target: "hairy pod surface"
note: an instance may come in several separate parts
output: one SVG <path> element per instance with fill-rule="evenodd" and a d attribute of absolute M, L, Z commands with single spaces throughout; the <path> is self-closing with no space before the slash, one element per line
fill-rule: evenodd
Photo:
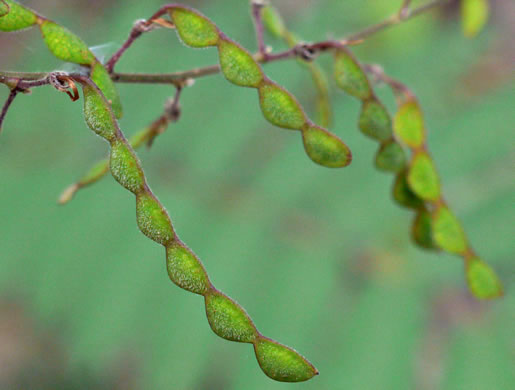
<path fill-rule="evenodd" d="M 385 107 L 374 97 L 363 102 L 358 124 L 361 131 L 368 136 L 379 141 L 386 141 L 392 137 L 392 121 Z"/>
<path fill-rule="evenodd" d="M 348 50 L 341 49 L 335 52 L 334 65 L 334 76 L 338 86 L 347 93 L 361 100 L 367 100 L 372 98 L 373 92 L 367 77 L 359 64 Z"/>
<path fill-rule="evenodd" d="M 263 72 L 257 63 L 247 51 L 233 41 L 226 39 L 220 39 L 218 45 L 220 63 L 222 72 L 228 81 L 240 86 L 257 88 L 263 80 Z"/>
<path fill-rule="evenodd" d="M 145 180 L 138 158 L 128 145 L 126 141 L 115 140 L 111 145 L 110 160 L 110 169 L 115 180 L 119 182 L 123 187 L 136 194 L 142 189 L 145 184 Z"/>
<path fill-rule="evenodd" d="M 219 336 L 228 340 L 248 343 L 252 343 L 256 337 L 257 333 L 255 327 L 250 318 L 243 308 L 233 300 L 221 292 L 214 290 L 207 293 L 205 297 L 206 314 L 210 325 L 213 331 Z"/>
<path fill-rule="evenodd" d="M 13 1 L 9 0 L 5 0 L 5 4 L 0 2 L 0 31 L 14 31 L 24 29 L 36 24 L 37 20 L 37 16 L 34 12 L 27 8 Z"/>
<path fill-rule="evenodd" d="M 103 97 L 99 95 L 94 87 L 86 84 L 83 88 L 84 98 L 84 115 L 88 126 L 96 133 L 107 140 L 110 141 L 114 140 L 116 133 L 115 119 L 111 115 L 109 107 L 104 104 Z"/>
<path fill-rule="evenodd" d="M 207 274 L 202 264 L 192 251 L 188 249 L 185 245 L 177 241 L 175 241 L 166 247 L 167 269 L 170 279 L 179 287 L 196 294 L 203 295 L 210 289 L 211 285 Z"/>
<path fill-rule="evenodd" d="M 67 62 L 71 62 L 83 65 L 91 65 L 96 59 L 84 41 L 67 29 L 49 20 L 45 20 L 41 23 L 40 27 L 43 38 L 50 51 L 58 58 Z"/>
<path fill-rule="evenodd" d="M 214 23 L 199 13 L 184 7 L 172 7 L 169 11 L 170 16 L 182 41 L 189 46 L 199 48 L 213 46 L 218 43 L 219 33 Z"/>
<path fill-rule="evenodd" d="M 318 126 L 310 126 L 302 131 L 303 141 L 306 152 L 311 159 L 316 163 L 323 166 L 331 168 L 337 168 L 346 166 L 351 163 L 352 157 L 350 149 L 337 137 Z"/>
<path fill-rule="evenodd" d="M 299 130 L 303 127 L 307 120 L 307 119 L 301 106 L 291 94 L 283 88 L 273 82 L 267 80 L 259 89 L 259 93 L 261 109 L 265 118 L 270 122 L 275 125 L 282 128 Z"/>
<path fill-rule="evenodd" d="M 148 238 L 163 245 L 167 244 L 174 239 L 174 232 L 172 227 L 170 218 L 165 210 L 161 206 L 154 196 L 147 193 L 139 193 L 136 198 L 136 211 L 138 227 Z"/>
<path fill-rule="evenodd" d="M 491 267 L 480 259 L 476 257 L 471 257 L 466 264 L 466 271 L 467 281 L 470 289 L 475 296 L 482 299 L 492 299 L 503 295 L 503 288 L 499 279 Z"/>
<path fill-rule="evenodd" d="M 292 349 L 267 338 L 259 337 L 254 344 L 255 352 L 260 366 L 267 376 L 275 380 L 283 382 L 297 382 L 309 380 L 314 376 L 318 375 L 318 371 L 302 356 Z"/>

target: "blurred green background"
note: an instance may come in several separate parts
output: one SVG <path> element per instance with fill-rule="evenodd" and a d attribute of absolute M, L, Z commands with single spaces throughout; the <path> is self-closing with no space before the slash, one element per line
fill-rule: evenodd
<path fill-rule="evenodd" d="M 81 192 L 66 207 L 55 204 L 59 193 L 106 153 L 107 145 L 84 125 L 80 102 L 71 103 L 67 96 L 45 86 L 16 99 L 6 119 L 0 139 L 0 389 L 279 389 L 514 389 L 515 331 L 514 255 L 515 187 L 513 57 L 513 1 L 492 1 L 493 14 L 489 28 L 473 41 L 462 37 L 456 5 L 413 20 L 374 37 L 354 50 L 363 62 L 383 64 L 387 73 L 409 85 L 422 101 L 429 131 L 429 144 L 440 171 L 446 197 L 462 221 L 474 247 L 496 269 L 505 284 L 506 296 L 499 301 L 478 303 L 466 293 L 462 261 L 450 255 L 425 252 L 413 246 L 408 235 L 412 214 L 394 205 L 390 198 L 392 176 L 373 170 L 372 163 L 377 144 L 361 135 L 356 127 L 359 102 L 338 91 L 331 82 L 335 132 L 353 149 L 354 161 L 347 169 L 333 170 L 316 166 L 305 156 L 299 134 L 274 128 L 262 118 L 255 91 L 230 85 L 219 75 L 200 79 L 182 95 L 182 118 L 157 139 L 152 149 L 139 151 L 151 187 L 168 209 L 180 236 L 202 259 L 215 285 L 244 306 L 262 333 L 297 349 L 315 364 L 322 374 L 308 382 L 293 385 L 274 382 L 261 373 L 250 345 L 227 342 L 213 335 L 206 320 L 202 298 L 175 287 L 168 279 L 163 248 L 144 237 L 136 228 L 133 198 L 110 177 Z M 108 57 L 123 42 L 134 20 L 149 16 L 161 5 L 161 1 L 51 0 L 23 2 L 71 29 Z M 343 36 L 392 14 L 402 1 L 274 0 L 290 28 L 308 41 Z M 171 72 L 216 63 L 216 50 L 189 50 L 179 43 L 173 31 L 162 29 L 143 36 L 119 63 L 118 72 Z M 68 68 L 50 55 L 35 29 L 0 36 L 0 70 L 41 71 Z M 174 93 L 170 86 L 119 85 L 125 112 L 120 124 L 126 135 L 132 134 L 160 115 L 165 99 Z M 185 1 L 213 19 L 225 33 L 251 50 L 257 49 L 247 1 L 239 0 Z M 307 70 L 292 60 L 266 65 L 267 75 L 292 91 L 314 118 L 315 92 Z M 392 111 L 396 105 L 385 87 L 377 91 Z M 331 74 L 331 57 L 326 55 L 318 61 Z M 285 46 L 268 36 L 268 43 L 278 50 Z M 1 88 L 0 97 L 4 101 L 8 89 Z"/>

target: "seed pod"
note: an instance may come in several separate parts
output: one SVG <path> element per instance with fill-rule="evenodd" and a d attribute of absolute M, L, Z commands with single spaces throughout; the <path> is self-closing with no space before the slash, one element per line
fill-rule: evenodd
<path fill-rule="evenodd" d="M 37 15 L 29 9 L 17 3 L 10 0 L 4 0 L 4 2 L 0 2 L 0 31 L 14 31 L 23 29 L 29 27 L 33 25 L 37 22 Z"/>
<path fill-rule="evenodd" d="M 367 100 L 372 98 L 373 92 L 367 77 L 361 67 L 349 51 L 344 49 L 342 49 L 335 52 L 334 67 L 334 76 L 339 87 L 349 94 L 356 97 L 361 100 Z"/>
<path fill-rule="evenodd" d="M 407 179 L 410 187 L 416 195 L 417 194 L 421 199 L 428 200 L 437 200 L 440 196 L 440 185 L 438 176 L 436 169 L 432 160 L 427 153 L 422 152 L 415 155 L 410 165 Z"/>
<path fill-rule="evenodd" d="M 117 90 L 109 74 L 103 65 L 96 61 L 92 67 L 91 74 L 91 78 L 93 82 L 97 85 L 111 105 L 112 109 L 114 113 L 117 118 L 121 118 L 122 114 L 122 108 L 120 98 Z"/>
<path fill-rule="evenodd" d="M 470 291 L 479 299 L 492 299 L 503 295 L 503 289 L 500 280 L 490 266 L 477 257 L 475 256 L 467 260 L 466 267 L 466 275 Z"/>
<path fill-rule="evenodd" d="M 218 291 L 212 291 L 205 295 L 205 301 L 207 318 L 212 330 L 219 336 L 227 340 L 251 343 L 255 339 L 257 332 L 250 318 L 243 308 L 230 298 Z"/>
<path fill-rule="evenodd" d="M 257 63 L 247 51 L 234 42 L 227 39 L 220 39 L 218 43 L 219 56 L 221 68 L 222 71 L 227 80 L 239 86 L 252 87 L 257 88 L 263 80 L 263 72 Z"/>
<path fill-rule="evenodd" d="M 319 373 L 315 367 L 296 351 L 292 349 L 267 338 L 261 337 L 256 340 L 254 345 L 256 356 L 260 366 L 266 375 L 275 380 L 283 382 L 298 382 L 308 380 Z"/>
<path fill-rule="evenodd" d="M 259 88 L 259 93 L 260 103 L 263 114 L 268 121 L 279 127 L 290 129 L 301 129 L 307 121 L 307 119 L 300 105 L 293 96 L 287 91 L 273 82 L 268 80 L 266 80 Z"/>
<path fill-rule="evenodd" d="M 400 106 L 394 118 L 394 131 L 397 137 L 410 147 L 415 148 L 421 147 L 425 140 L 425 134 L 423 116 L 418 102 L 414 99 L 409 99 Z"/>
<path fill-rule="evenodd" d="M 445 206 L 440 206 L 433 212 L 433 237 L 437 246 L 448 252 L 458 254 L 463 254 L 467 248 L 467 241 L 462 226 L 452 212 Z"/>
<path fill-rule="evenodd" d="M 178 242 L 174 242 L 166 248 L 167 266 L 168 274 L 173 283 L 182 288 L 196 294 L 203 295 L 207 292 L 211 285 L 207 274 L 203 266 L 193 252 L 184 246 L 184 244 Z"/>
<path fill-rule="evenodd" d="M 367 100 L 363 103 L 359 121 L 359 129 L 366 135 L 379 141 L 386 141 L 392 137 L 392 124 L 390 116 L 384 106 L 376 99 L 374 98 Z"/>
<path fill-rule="evenodd" d="M 431 214 L 425 209 L 420 209 L 417 213 L 412 225 L 411 236 L 414 242 L 420 247 L 427 249 L 437 249 L 433 241 L 432 220 Z"/>
<path fill-rule="evenodd" d="M 391 139 L 387 141 L 382 143 L 376 154 L 375 159 L 375 165 L 377 169 L 385 171 L 394 172 L 398 172 L 402 170 L 406 167 L 406 155 L 402 146 L 398 144 L 395 140 Z"/>
<path fill-rule="evenodd" d="M 215 25 L 206 17 L 188 8 L 179 6 L 175 6 L 169 9 L 169 14 L 182 41 L 189 46 L 199 48 L 203 47 L 214 46 L 218 43 L 219 33 Z"/>
<path fill-rule="evenodd" d="M 488 20 L 489 16 L 489 4 L 488 0 L 461 0 L 461 10 L 462 24 L 463 32 L 466 37 L 473 37 L 477 35 L 483 28 L 486 24 Z"/>
<path fill-rule="evenodd" d="M 417 210 L 424 207 L 424 203 L 411 189 L 408 184 L 407 179 L 407 171 L 401 171 L 396 177 L 393 187 L 392 194 L 395 201 L 400 205 L 404 207 L 413 209 Z"/>
<path fill-rule="evenodd" d="M 351 162 L 352 158 L 350 148 L 337 137 L 319 126 L 313 125 L 302 131 L 304 145 L 306 152 L 311 159 L 316 163 L 326 167 L 335 168 L 347 166 Z"/>
<path fill-rule="evenodd" d="M 85 65 L 90 65 L 95 61 L 95 57 L 84 42 L 77 36 L 67 29 L 49 20 L 45 20 L 40 26 L 43 38 L 49 49 L 56 57 L 65 61 Z"/>
<path fill-rule="evenodd" d="M 280 38 L 284 36 L 286 29 L 284 22 L 281 16 L 278 12 L 276 8 L 270 5 L 264 6 L 261 11 L 264 25 L 269 32 L 276 37 Z"/>
<path fill-rule="evenodd" d="M 106 106 L 105 101 L 95 88 L 90 85 L 86 85 L 83 87 L 84 99 L 84 113 L 87 124 L 97 134 L 109 141 L 113 140 L 115 136 L 116 128 L 113 117 L 111 115 L 109 107 Z"/>
<path fill-rule="evenodd" d="M 137 195 L 136 200 L 136 211 L 138 227 L 147 237 L 163 245 L 168 244 L 174 237 L 174 232 L 172 228 L 171 221 L 166 211 L 162 209 L 158 201 L 154 197 L 147 193 L 142 193 Z"/>
<path fill-rule="evenodd" d="M 116 140 L 111 144 L 110 163 L 110 169 L 113 176 L 123 187 L 136 194 L 140 191 L 145 184 L 145 179 L 138 160 L 134 153 L 129 148 L 126 142 Z"/>

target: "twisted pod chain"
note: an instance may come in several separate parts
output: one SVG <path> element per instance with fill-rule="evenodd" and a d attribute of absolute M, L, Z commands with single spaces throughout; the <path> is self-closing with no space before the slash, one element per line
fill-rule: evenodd
<path fill-rule="evenodd" d="M 415 218 L 412 226 L 411 235 L 415 243 L 422 248 L 441 250 L 464 257 L 466 277 L 470 291 L 479 299 L 489 299 L 503 295 L 502 285 L 492 268 L 478 257 L 470 246 L 460 223 L 447 205 L 443 197 L 439 178 L 433 161 L 429 154 L 426 141 L 426 132 L 421 109 L 413 93 L 400 83 L 384 75 L 380 74 L 398 97 L 398 108 L 393 123 L 387 111 L 372 91 L 371 84 L 363 68 L 348 50 L 342 49 L 335 54 L 335 76 L 338 86 L 346 92 L 362 101 L 362 108 L 359 119 L 359 127 L 363 133 L 379 141 L 380 147 L 375 157 L 375 164 L 378 169 L 396 173 L 393 189 L 393 197 L 397 203 L 415 211 Z M 399 141 L 408 147 L 412 153 L 411 159 L 407 161 L 406 155 Z"/>
<path fill-rule="evenodd" d="M 251 319 L 240 305 L 214 287 L 209 278 L 203 265 L 194 253 L 181 242 L 174 230 L 168 213 L 149 188 L 138 158 L 119 128 L 115 117 L 107 101 L 96 85 L 89 78 L 76 78 L 82 84 L 84 96 L 84 113 L 87 124 L 94 132 L 104 138 L 110 145 L 109 167 L 114 179 L 136 196 L 136 214 L 138 227 L 144 235 L 165 247 L 168 274 L 173 283 L 186 290 L 204 297 L 207 318 L 211 328 L 217 335 L 227 340 L 253 344 L 258 363 L 266 375 L 277 381 L 296 382 L 308 380 L 319 373 L 315 367 L 296 351 L 261 335 Z"/>
<path fill-rule="evenodd" d="M 306 115 L 303 109 L 293 95 L 267 77 L 258 63 L 248 51 L 222 33 L 214 23 L 202 14 L 188 7 L 173 4 L 162 7 L 150 20 L 158 17 L 165 13 L 168 13 L 181 40 L 187 45 L 194 48 L 217 47 L 219 56 L 221 70 L 227 80 L 238 86 L 254 88 L 258 90 L 260 105 L 263 115 L 270 123 L 282 128 L 301 131 L 305 150 L 308 155 L 315 163 L 332 168 L 347 166 L 351 161 L 352 157 L 350 149 L 337 137 L 323 128 L 314 124 Z"/>

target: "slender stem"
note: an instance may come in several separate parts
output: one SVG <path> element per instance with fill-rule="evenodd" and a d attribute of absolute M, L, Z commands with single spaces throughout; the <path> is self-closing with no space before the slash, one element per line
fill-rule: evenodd
<path fill-rule="evenodd" d="M 14 100 L 19 91 L 15 88 L 10 91 L 10 92 L 7 99 L 2 108 L 2 110 L 0 114 L 0 132 L 1 132 L 4 119 L 10 106 Z"/>
<path fill-rule="evenodd" d="M 129 33 L 129 37 L 113 56 L 108 60 L 106 64 L 106 68 L 109 73 L 112 73 L 115 65 L 124 53 L 132 44 L 137 38 L 143 34 L 144 30 L 142 27 L 140 22 L 136 22 Z"/>
<path fill-rule="evenodd" d="M 251 5 L 252 11 L 252 16 L 255 26 L 256 38 L 258 46 L 258 53 L 266 57 L 267 53 L 266 46 L 264 40 L 264 28 L 263 24 L 261 11 L 264 6 L 263 0 L 253 0 Z"/>
<path fill-rule="evenodd" d="M 344 45 L 354 42 L 360 41 L 366 38 L 431 10 L 449 3 L 452 0 L 432 0 L 406 13 L 397 13 L 391 16 L 379 23 L 366 28 L 351 35 L 339 41 L 326 41 L 309 44 L 300 45 L 284 51 L 264 56 L 258 52 L 254 57 L 258 62 L 265 63 L 297 57 L 302 55 L 307 50 L 312 50 L 316 52 L 321 52 L 335 48 L 337 44 Z M 212 65 L 181 72 L 158 74 L 136 73 L 114 73 L 110 76 L 116 82 L 130 83 L 177 84 L 189 78 L 197 78 L 218 73 L 220 69 L 219 65 Z M 0 71 L 0 83 L 7 84 L 10 79 L 16 78 L 26 80 L 31 80 L 44 78 L 49 73 L 36 73 L 10 72 Z M 163 14 L 166 10 L 160 9 L 149 20 L 155 19 Z"/>

